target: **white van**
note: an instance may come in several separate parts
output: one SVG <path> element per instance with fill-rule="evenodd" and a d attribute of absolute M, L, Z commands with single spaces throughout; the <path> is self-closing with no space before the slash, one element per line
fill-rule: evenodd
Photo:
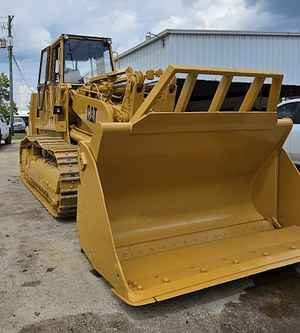
<path fill-rule="evenodd" d="M 9 126 L 7 122 L 3 116 L 4 115 L 0 114 L 0 145 L 3 139 L 6 145 L 11 143 L 11 139 L 10 130 Z"/>
<path fill-rule="evenodd" d="M 284 147 L 293 162 L 300 168 L 300 98 L 295 98 L 293 99 L 288 99 L 281 102 L 277 107 L 278 118 L 291 118 L 294 124 L 292 130 L 287 139 L 284 145 Z"/>

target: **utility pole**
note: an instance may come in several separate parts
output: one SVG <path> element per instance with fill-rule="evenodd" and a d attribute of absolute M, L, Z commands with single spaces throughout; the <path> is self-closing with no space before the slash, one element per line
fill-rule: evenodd
<path fill-rule="evenodd" d="M 14 132 L 13 124 L 14 122 L 14 112 L 13 91 L 13 44 L 12 27 L 12 23 L 14 16 L 10 15 L 8 17 L 8 44 L 7 48 L 8 48 L 9 69 L 9 79 L 10 85 L 9 89 L 10 95 L 10 128 L 11 136 L 13 136 Z"/>

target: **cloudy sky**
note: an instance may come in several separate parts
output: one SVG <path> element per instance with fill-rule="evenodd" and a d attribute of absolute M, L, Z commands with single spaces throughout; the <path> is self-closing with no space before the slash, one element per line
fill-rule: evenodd
<path fill-rule="evenodd" d="M 60 33 L 67 33 L 108 36 L 113 38 L 114 49 L 119 52 L 123 51 L 139 42 L 143 41 L 147 32 L 158 33 L 167 28 L 198 29 L 220 29 L 274 31 L 300 31 L 300 2 L 296 0 L 161 0 L 142 1 L 138 0 L 41 0 L 2 0 L 0 4 L 0 22 L 3 22 L 6 15 L 15 15 L 13 30 L 14 36 L 14 52 L 25 75 L 27 83 L 35 90 L 40 50 L 56 38 Z M 16 93 L 16 101 L 22 109 L 27 102 L 27 90 L 22 77 L 15 67 Z M 0 72 L 7 72 L 8 67 L 6 50 L 0 48 Z M 5 31 L 0 29 L 0 37 L 4 35 Z"/>

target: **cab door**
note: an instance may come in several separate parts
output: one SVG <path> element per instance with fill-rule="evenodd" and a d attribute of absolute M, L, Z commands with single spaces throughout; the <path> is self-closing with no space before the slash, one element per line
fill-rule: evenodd
<path fill-rule="evenodd" d="M 37 91 L 38 89 L 38 117 L 40 111 L 44 110 L 45 106 L 45 98 L 46 88 L 48 81 L 49 58 L 49 47 L 41 51 L 41 58 L 40 62 L 39 77 Z"/>
<path fill-rule="evenodd" d="M 49 82 L 48 88 L 49 92 L 49 111 L 54 115 L 59 113 L 60 107 L 62 102 L 61 99 L 62 96 L 61 91 L 62 77 L 63 79 L 62 72 L 62 45 L 61 41 L 59 41 L 51 47 L 51 53 L 50 57 Z"/>

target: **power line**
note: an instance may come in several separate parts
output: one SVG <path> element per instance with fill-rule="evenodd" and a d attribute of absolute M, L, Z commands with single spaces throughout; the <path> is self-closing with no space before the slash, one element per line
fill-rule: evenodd
<path fill-rule="evenodd" d="M 15 56 L 16 55 L 13 55 L 13 59 L 16 66 L 20 74 L 21 78 L 27 87 L 31 92 L 35 92 L 34 91 L 28 82 L 24 73 Z"/>

